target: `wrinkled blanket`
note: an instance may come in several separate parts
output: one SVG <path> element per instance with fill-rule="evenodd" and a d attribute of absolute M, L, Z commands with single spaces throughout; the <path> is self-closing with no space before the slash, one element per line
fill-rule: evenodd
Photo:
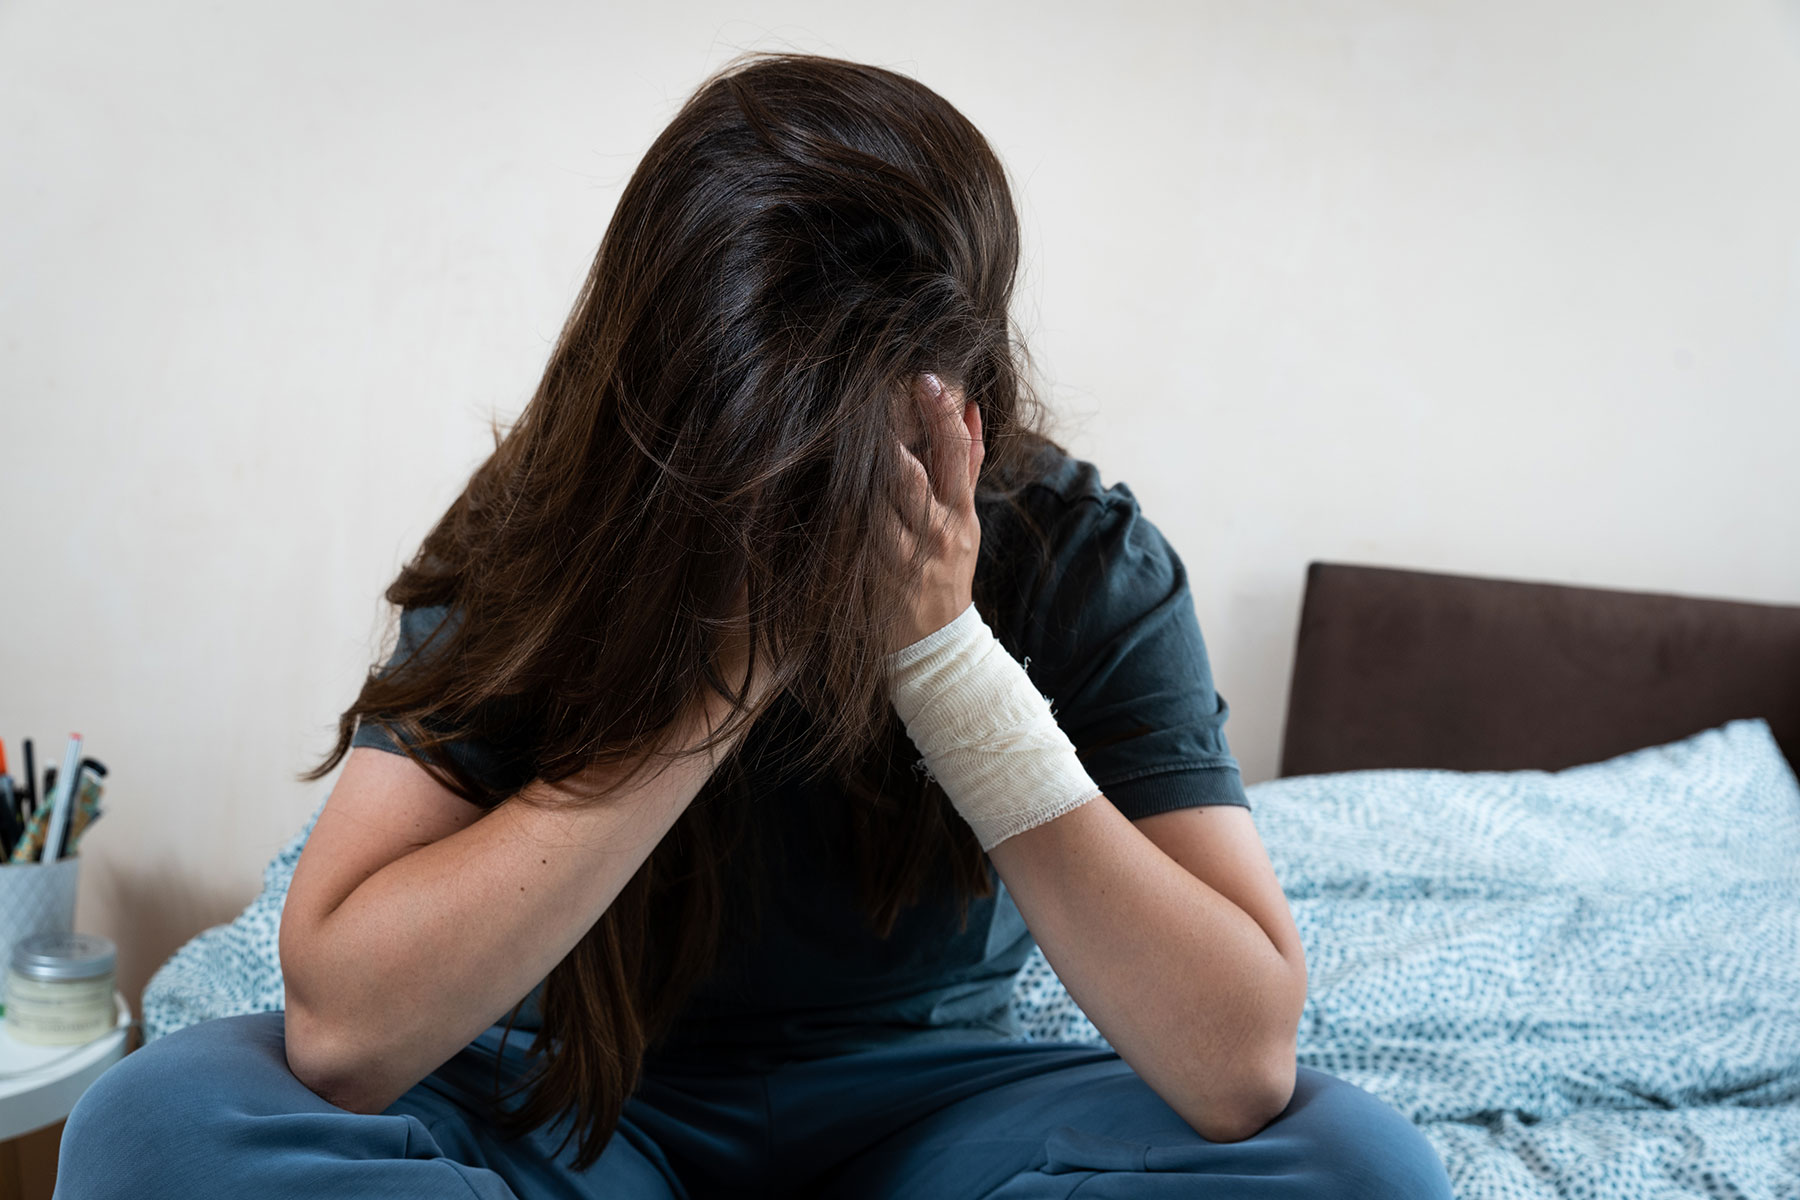
<path fill-rule="evenodd" d="M 1347 1079 L 1389 1102 L 1421 1126 L 1444 1158 L 1459 1200 L 1498 1198 L 1800 1197 L 1800 789 L 1763 720 L 1741 720 L 1672 744 L 1561 772 L 1362 771 L 1270 781 L 1249 788 L 1253 816 L 1288 898 L 1308 956 L 1309 996 L 1299 1031 L 1299 1062 Z M 1015 1006 L 1031 1037 L 1100 1040 L 1038 953 L 1023 972 Z"/>

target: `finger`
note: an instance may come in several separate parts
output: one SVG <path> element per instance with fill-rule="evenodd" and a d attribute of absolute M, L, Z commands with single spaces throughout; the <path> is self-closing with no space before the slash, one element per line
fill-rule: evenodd
<path fill-rule="evenodd" d="M 970 441 L 967 477 L 970 485 L 964 499 L 972 505 L 974 492 L 979 476 L 980 468 L 985 456 L 985 446 L 979 404 L 971 403 L 965 407 L 965 419 L 970 436 Z"/>
<path fill-rule="evenodd" d="M 935 495 L 924 463 L 896 439 L 900 462 L 900 492 L 894 503 L 901 513 L 904 525 L 912 529 L 920 529 L 926 526 L 930 519 Z"/>
<path fill-rule="evenodd" d="M 922 379 L 920 390 L 923 396 L 922 413 L 929 433 L 931 478 L 936 485 L 934 492 L 946 505 L 956 505 L 967 475 L 968 431 L 962 419 L 964 406 L 961 389 L 944 383 L 934 374 L 927 373 Z M 934 382 L 940 390 L 934 395 L 931 388 Z"/>
<path fill-rule="evenodd" d="M 897 506 L 890 506 L 895 520 L 895 532 L 890 544 L 900 565 L 904 566 L 910 564 L 919 544 L 919 539 L 909 524 L 905 515 Z"/>
<path fill-rule="evenodd" d="M 952 512 L 963 513 L 972 506 L 975 480 L 981 451 L 979 432 L 978 406 L 966 401 L 960 389 L 950 389 L 951 404 L 946 407 L 944 414 L 943 456 L 946 464 L 939 476 L 943 503 Z"/>

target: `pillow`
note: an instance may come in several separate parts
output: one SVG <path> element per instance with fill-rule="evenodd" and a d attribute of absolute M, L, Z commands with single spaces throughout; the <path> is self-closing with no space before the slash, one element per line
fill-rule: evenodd
<path fill-rule="evenodd" d="M 1653 892 L 1727 878 L 1792 879 L 1800 856 L 1800 787 L 1764 719 L 1740 719 L 1678 741 L 1559 771 L 1467 772 L 1440 770 L 1367 770 L 1273 780 L 1250 788 L 1260 831 L 1290 899 L 1325 895 L 1454 896 L 1470 892 L 1491 897 L 1499 890 L 1522 896 L 1573 885 Z"/>

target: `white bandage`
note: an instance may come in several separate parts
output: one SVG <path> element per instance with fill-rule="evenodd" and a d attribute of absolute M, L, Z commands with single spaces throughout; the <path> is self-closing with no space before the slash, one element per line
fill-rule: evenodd
<path fill-rule="evenodd" d="M 1102 794 L 1077 757 L 1072 743 L 1056 723 L 1049 700 L 1038 691 L 1022 665 L 1005 650 L 972 604 L 950 623 L 889 656 L 893 680 L 891 699 L 928 770 L 975 832 L 984 852 L 1006 839 L 1064 814 Z"/>

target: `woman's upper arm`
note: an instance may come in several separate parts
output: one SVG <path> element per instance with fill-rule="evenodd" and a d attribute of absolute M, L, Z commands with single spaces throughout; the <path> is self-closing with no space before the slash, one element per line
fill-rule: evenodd
<path fill-rule="evenodd" d="M 312 928 L 329 915 L 365 880 L 386 865 L 471 823 L 483 810 L 443 786 L 403 750 L 392 729 L 364 718 L 359 720 L 344 767 L 303 848 L 287 896 L 282 921 L 281 949 L 284 960 Z M 447 604 L 401 610 L 397 646 L 380 671 L 385 675 L 405 669 L 455 615 Z M 493 778 L 495 754 L 490 747 L 464 740 L 447 745 L 446 752 L 479 778 Z"/>
<path fill-rule="evenodd" d="M 280 928 L 281 954 L 285 964 L 303 956 L 305 938 L 365 880 L 391 862 L 459 830 L 480 817 L 482 809 L 453 793 L 408 756 L 366 746 L 354 746 L 326 803 L 304 845 L 287 894 Z"/>

